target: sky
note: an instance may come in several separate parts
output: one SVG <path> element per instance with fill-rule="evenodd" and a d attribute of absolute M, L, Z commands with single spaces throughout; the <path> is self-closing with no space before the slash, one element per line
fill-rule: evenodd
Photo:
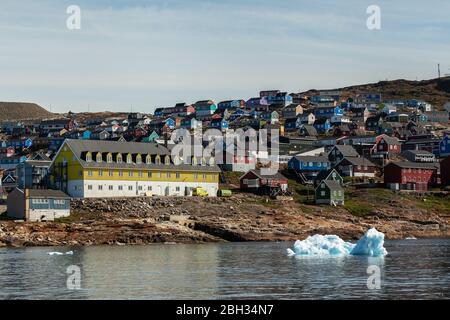
<path fill-rule="evenodd" d="M 260 90 L 275 89 L 291 92 L 298 92 L 310 89 L 328 89 L 383 80 L 404 79 L 419 80 L 437 77 L 437 63 L 441 64 L 441 74 L 450 73 L 450 0 L 409 1 L 359 0 L 324 1 L 280 0 L 82 0 L 0 0 L 0 101 L 15 101 L 34 102 L 54 112 L 113 111 L 139 111 L 149 113 L 156 107 L 172 106 L 178 102 L 192 103 L 198 100 L 212 99 L 217 102 L 229 99 L 247 99 L 258 95 Z M 366 23 L 369 15 L 366 11 L 369 5 L 378 5 L 381 11 L 381 30 L 368 30 Z M 81 10 L 81 30 L 67 29 L 66 22 L 70 15 L 66 11 L 69 5 L 77 5 Z"/>

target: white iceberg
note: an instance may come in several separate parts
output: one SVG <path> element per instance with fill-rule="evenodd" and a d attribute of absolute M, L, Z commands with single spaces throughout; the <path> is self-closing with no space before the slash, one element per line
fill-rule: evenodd
<path fill-rule="evenodd" d="M 356 244 L 346 242 L 336 235 L 318 235 L 310 236 L 304 240 L 297 240 L 294 245 L 293 249 L 287 249 L 287 254 L 290 256 L 338 256 L 354 255 L 377 257 L 386 255 L 387 251 L 384 247 L 384 233 L 378 232 L 375 228 L 371 228 L 360 238 Z"/>

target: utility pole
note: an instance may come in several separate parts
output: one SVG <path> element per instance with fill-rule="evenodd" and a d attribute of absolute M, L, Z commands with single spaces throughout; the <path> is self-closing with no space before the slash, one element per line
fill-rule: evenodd
<path fill-rule="evenodd" d="M 440 78 L 440 65 L 438 62 L 438 78 Z"/>

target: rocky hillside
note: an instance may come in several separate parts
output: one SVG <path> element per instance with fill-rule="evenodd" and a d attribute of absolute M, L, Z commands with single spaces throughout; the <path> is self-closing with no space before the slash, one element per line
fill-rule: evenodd
<path fill-rule="evenodd" d="M 35 119 L 50 118 L 55 115 L 42 107 L 34 103 L 14 102 L 0 102 L 0 121 L 17 120 L 24 120 Z"/>
<path fill-rule="evenodd" d="M 381 81 L 377 83 L 358 85 L 335 89 L 332 90 L 340 90 L 343 97 L 347 97 L 351 95 L 355 95 L 359 93 L 372 92 L 381 93 L 383 99 L 417 99 L 426 101 L 434 105 L 439 109 L 442 108 L 443 104 L 450 100 L 450 77 L 443 77 L 443 78 L 427 80 L 417 81 L 404 80 L 404 79 L 388 81 Z M 307 94 L 312 94 L 317 93 L 317 90 L 310 90 L 304 93 Z"/>

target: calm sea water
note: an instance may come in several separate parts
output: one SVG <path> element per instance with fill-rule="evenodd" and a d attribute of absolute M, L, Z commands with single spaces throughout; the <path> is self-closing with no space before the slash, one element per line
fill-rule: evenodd
<path fill-rule="evenodd" d="M 30 248 L 0 248 L 0 299 L 361 299 L 450 299 L 450 239 L 434 240 L 415 240 L 387 241 L 385 246 L 390 254 L 384 258 L 351 257 L 339 258 L 297 258 L 287 257 L 284 251 L 294 243 L 242 243 L 178 245 L 117 246 Z M 369 264 L 379 266 L 381 271 L 381 289 L 368 290 L 367 285 L 367 268 Z M 81 290 L 71 290 L 67 289 L 67 268 L 72 265 L 79 266 L 81 273 Z M 47 252 L 56 251 L 66 252 L 73 249 L 74 255 L 50 256 Z"/>

